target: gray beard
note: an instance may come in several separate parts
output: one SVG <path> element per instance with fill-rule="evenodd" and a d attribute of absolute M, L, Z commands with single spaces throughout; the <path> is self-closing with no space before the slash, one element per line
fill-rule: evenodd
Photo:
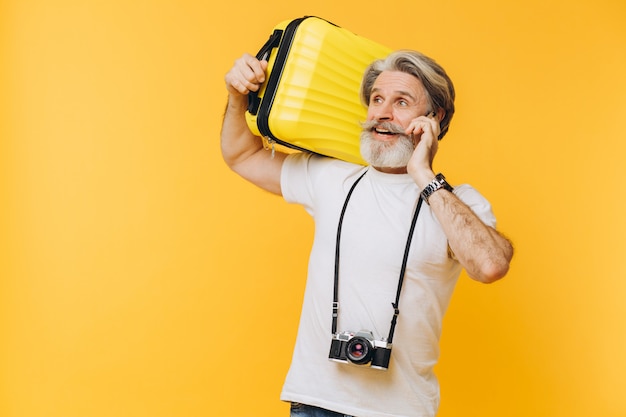
<path fill-rule="evenodd" d="M 363 130 L 360 137 L 360 149 L 361 155 L 365 161 L 373 167 L 384 168 L 401 168 L 406 167 L 414 151 L 414 147 L 412 139 L 400 131 L 398 127 L 384 123 L 367 122 L 363 124 Z M 374 126 L 380 126 L 400 134 L 396 141 L 390 142 L 382 142 L 375 139 L 372 133 Z"/>

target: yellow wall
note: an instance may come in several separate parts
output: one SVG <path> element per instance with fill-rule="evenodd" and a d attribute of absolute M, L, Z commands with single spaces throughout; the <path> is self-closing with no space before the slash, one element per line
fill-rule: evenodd
<path fill-rule="evenodd" d="M 482 286 L 462 276 L 445 324 L 439 373 L 442 386 L 441 417 L 568 417 L 625 415 L 626 335 L 625 198 L 626 104 L 626 4 L 623 0 L 435 1 L 270 1 L 6 0 L 0 3 L 0 175 L 0 417 L 235 417 L 288 415 L 278 397 L 295 335 L 313 224 L 303 210 L 253 188 L 230 172 L 219 157 L 218 136 L 225 100 L 223 75 L 242 52 L 256 52 L 278 21 L 307 14 L 318 15 L 389 46 L 419 49 L 441 61 L 457 84 L 458 111 L 436 164 L 453 182 L 471 182 L 492 200 L 502 229 L 513 239 L 518 252 L 508 278 L 492 286 Z"/>

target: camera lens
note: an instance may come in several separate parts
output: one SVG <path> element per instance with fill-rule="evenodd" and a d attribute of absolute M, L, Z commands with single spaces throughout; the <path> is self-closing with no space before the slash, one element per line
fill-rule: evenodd
<path fill-rule="evenodd" d="M 370 362 L 371 360 L 373 350 L 371 345 L 369 341 L 362 337 L 353 337 L 347 344 L 346 348 L 346 352 L 348 359 L 352 362 L 356 364 L 364 364 Z"/>

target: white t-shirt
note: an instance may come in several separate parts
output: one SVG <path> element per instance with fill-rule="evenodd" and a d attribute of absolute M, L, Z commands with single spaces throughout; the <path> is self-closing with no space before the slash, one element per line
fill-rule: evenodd
<path fill-rule="evenodd" d="M 368 171 L 353 192 L 343 221 L 340 251 L 338 332 L 370 330 L 377 341 L 388 337 L 401 267 L 410 226 L 420 191 L 409 175 L 386 174 L 376 170 L 330 158 L 303 153 L 289 155 L 283 166 L 281 182 L 283 196 L 287 202 L 302 204 L 315 221 L 315 233 L 297 339 L 290 368 L 281 395 L 281 400 L 303 403 L 359 417 L 435 416 L 439 403 L 439 384 L 432 370 L 438 358 L 442 320 L 461 270 L 460 264 L 449 257 L 447 239 L 429 206 L 422 204 L 411 245 L 399 306 L 400 313 L 395 331 L 388 370 L 378 370 L 365 366 L 333 362 L 328 359 L 332 335 L 331 329 L 336 240 L 339 217 L 348 191 L 363 171 Z M 454 191 L 486 224 L 495 226 L 495 219 L 489 203 L 469 185 L 456 186 Z"/>

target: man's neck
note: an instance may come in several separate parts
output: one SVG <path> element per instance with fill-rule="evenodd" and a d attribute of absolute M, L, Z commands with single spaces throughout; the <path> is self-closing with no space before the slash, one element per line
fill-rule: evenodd
<path fill-rule="evenodd" d="M 407 168 L 405 167 L 373 167 L 377 170 L 384 173 L 391 174 L 407 174 Z"/>

